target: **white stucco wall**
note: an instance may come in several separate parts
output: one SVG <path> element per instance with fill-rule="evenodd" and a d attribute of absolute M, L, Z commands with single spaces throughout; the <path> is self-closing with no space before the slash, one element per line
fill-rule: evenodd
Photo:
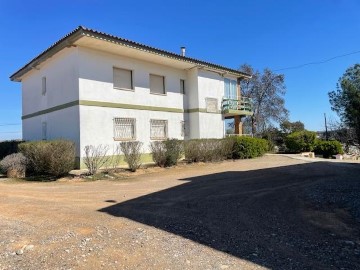
<path fill-rule="evenodd" d="M 151 141 L 150 136 L 150 119 L 164 120 L 168 120 L 168 137 L 171 138 L 184 139 L 181 136 L 181 123 L 184 119 L 184 113 L 167 113 L 155 111 L 146 111 L 126 109 L 110 108 L 102 108 L 90 106 L 80 106 L 80 121 L 81 125 L 80 140 L 80 148 L 82 151 L 81 156 L 84 155 L 83 150 L 86 145 L 110 145 L 110 153 L 114 149 L 119 142 L 114 140 L 113 124 L 113 120 L 115 117 L 126 118 L 136 118 L 136 140 L 143 142 L 143 153 L 149 153 L 150 151 L 149 146 Z"/>
<path fill-rule="evenodd" d="M 76 152 L 78 157 L 80 153 L 80 138 L 79 133 L 80 135 L 79 127 L 80 129 L 79 116 L 79 106 L 74 106 L 69 108 L 68 108 L 37 116 L 26 119 L 23 120 L 23 139 L 28 141 L 38 140 L 42 140 L 42 123 L 46 121 L 46 126 L 47 140 L 58 139 L 66 139 L 75 142 L 76 146 Z"/>
<path fill-rule="evenodd" d="M 25 115 L 73 101 L 78 100 L 79 95 L 78 80 L 78 65 L 77 48 L 66 48 L 46 61 L 35 69 L 28 73 L 22 80 L 22 114 Z M 46 77 L 47 91 L 43 97 L 42 93 L 42 77 Z"/>
<path fill-rule="evenodd" d="M 180 91 L 180 79 L 187 80 L 187 75 L 184 70 L 176 69 L 170 67 L 120 56 L 106 53 L 85 48 L 79 48 L 80 100 L 88 100 L 140 105 L 182 109 L 184 108 L 184 98 Z M 128 69 L 133 71 L 133 79 L 134 91 L 119 90 L 113 87 L 113 67 Z M 149 74 L 153 74 L 160 75 L 165 77 L 165 86 L 166 94 L 162 95 L 150 94 L 149 83 Z"/>

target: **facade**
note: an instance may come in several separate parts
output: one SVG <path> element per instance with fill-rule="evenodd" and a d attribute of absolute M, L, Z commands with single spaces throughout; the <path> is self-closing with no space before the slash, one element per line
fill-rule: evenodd
<path fill-rule="evenodd" d="M 251 114 L 251 105 L 246 98 L 241 97 L 239 83 L 241 79 L 251 78 L 248 74 L 217 65 L 161 50 L 82 27 L 78 27 L 12 75 L 11 80 L 22 83 L 22 124 L 24 140 L 43 140 L 61 138 L 75 141 L 78 158 L 83 157 L 83 150 L 86 145 L 108 145 L 114 148 L 119 141 L 138 140 L 144 143 L 144 153 L 149 152 L 150 141 L 170 138 L 184 139 L 205 138 L 221 138 L 225 136 L 225 119 L 234 117 L 236 121 L 235 132 L 241 135 L 241 117 Z"/>

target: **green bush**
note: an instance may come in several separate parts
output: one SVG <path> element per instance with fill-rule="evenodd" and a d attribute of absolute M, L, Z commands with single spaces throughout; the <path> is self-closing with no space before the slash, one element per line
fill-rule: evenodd
<path fill-rule="evenodd" d="M 224 139 L 196 139 L 190 140 L 185 142 L 185 159 L 189 162 L 212 162 L 224 160 L 231 157 L 234 139 L 230 138 Z"/>
<path fill-rule="evenodd" d="M 28 161 L 28 165 L 27 169 L 32 172 L 38 175 L 48 175 L 57 177 L 65 175 L 71 170 L 75 168 L 75 147 L 73 142 L 64 140 L 53 140 L 51 141 L 39 141 L 27 142 L 19 144 L 19 151 L 26 157 Z"/>
<path fill-rule="evenodd" d="M 234 141 L 232 153 L 232 158 L 235 159 L 245 159 L 258 157 L 264 155 L 268 150 L 269 152 L 269 144 L 267 140 L 258 138 L 246 137 L 242 136 L 244 137 L 231 137 Z"/>
<path fill-rule="evenodd" d="M 177 164 L 181 157 L 183 153 L 183 141 L 182 141 L 175 139 L 168 139 L 164 141 L 155 141 L 150 143 L 151 152 L 153 160 L 156 164 L 157 165 L 161 167 L 167 167 L 172 166 Z"/>
<path fill-rule="evenodd" d="M 18 151 L 18 145 L 24 141 L 16 140 L 9 140 L 11 141 L 6 141 L 0 142 L 0 160 L 7 156 L 11 154 L 19 152 Z"/>
<path fill-rule="evenodd" d="M 124 154 L 124 159 L 127 163 L 129 167 L 130 171 L 135 172 L 141 165 L 141 161 L 140 163 L 141 157 L 141 148 L 143 144 L 142 142 L 136 141 L 131 141 L 129 142 L 121 142 L 120 144 L 120 148 L 121 150 Z"/>
<path fill-rule="evenodd" d="M 333 156 L 334 155 L 339 154 L 343 154 L 344 152 L 342 148 L 342 146 L 340 142 L 333 140 L 335 141 L 329 141 L 317 140 L 315 144 L 314 152 L 318 155 L 323 155 L 324 158 L 328 158 Z"/>
<path fill-rule="evenodd" d="M 316 137 L 316 133 L 315 132 L 307 131 L 299 131 L 289 134 L 285 139 L 285 143 L 288 151 L 290 152 L 297 153 L 302 152 L 313 151 L 315 146 Z"/>

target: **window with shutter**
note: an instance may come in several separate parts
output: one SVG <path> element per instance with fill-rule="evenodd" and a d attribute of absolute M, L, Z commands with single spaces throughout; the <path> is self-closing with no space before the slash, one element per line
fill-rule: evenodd
<path fill-rule="evenodd" d="M 150 93 L 155 94 L 165 94 L 165 80 L 164 76 L 162 76 L 150 74 Z"/>
<path fill-rule="evenodd" d="M 132 72 L 133 71 L 124 69 L 118 68 L 113 68 L 113 87 L 119 89 L 133 90 L 133 83 Z"/>

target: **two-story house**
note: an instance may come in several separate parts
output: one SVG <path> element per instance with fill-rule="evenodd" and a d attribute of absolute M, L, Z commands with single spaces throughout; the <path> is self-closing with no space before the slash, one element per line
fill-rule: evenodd
<path fill-rule="evenodd" d="M 149 143 L 154 140 L 160 140 L 168 138 L 186 139 L 205 138 L 221 138 L 225 136 L 225 118 L 235 118 L 235 133 L 241 134 L 241 117 L 252 114 L 250 101 L 240 95 L 240 80 L 250 78 L 248 74 L 233 69 L 187 57 L 182 47 L 182 54 L 176 54 L 104 33 L 85 28 L 80 26 L 51 46 L 16 72 L 10 77 L 12 81 L 22 82 L 22 127 L 24 140 L 42 140 L 63 138 L 75 141 L 78 157 L 83 158 L 83 150 L 86 145 L 109 145 L 113 148 L 119 141 L 130 140 L 137 140 L 144 143 L 144 153 L 149 152 Z"/>

